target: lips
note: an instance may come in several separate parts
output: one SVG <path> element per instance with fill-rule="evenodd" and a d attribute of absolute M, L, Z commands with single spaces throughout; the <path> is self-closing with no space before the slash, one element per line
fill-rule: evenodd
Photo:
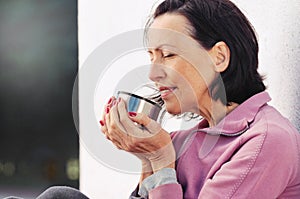
<path fill-rule="evenodd" d="M 172 94 L 173 92 L 176 88 L 177 87 L 167 87 L 163 86 L 158 88 L 160 89 L 159 90 L 162 98 L 165 99 L 166 99 L 168 95 Z"/>

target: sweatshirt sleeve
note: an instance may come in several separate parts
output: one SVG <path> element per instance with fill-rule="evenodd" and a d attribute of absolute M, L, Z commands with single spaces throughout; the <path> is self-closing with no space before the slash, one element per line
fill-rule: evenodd
<path fill-rule="evenodd" d="M 177 181 L 176 173 L 175 169 L 169 168 L 164 168 L 148 177 L 143 181 L 141 186 L 139 190 L 139 195 L 143 198 L 174 198 L 179 196 L 182 195 L 182 191 L 180 186 Z"/>

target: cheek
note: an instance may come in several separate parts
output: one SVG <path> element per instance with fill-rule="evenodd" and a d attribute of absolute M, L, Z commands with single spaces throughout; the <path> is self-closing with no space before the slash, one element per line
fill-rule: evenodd
<path fill-rule="evenodd" d="M 214 80 L 216 75 L 216 73 L 212 70 L 210 66 L 204 67 L 199 69 L 195 69 L 192 65 L 191 67 L 190 65 L 189 70 L 186 70 L 185 75 L 186 82 L 187 82 L 190 88 L 189 90 L 192 90 L 196 96 L 202 95 L 204 91 L 205 92 L 209 90 L 208 89 Z"/>
<path fill-rule="evenodd" d="M 197 70 L 190 66 L 188 68 L 187 66 L 185 71 L 181 71 L 182 73 L 182 79 L 181 84 L 183 88 L 183 89 L 186 92 L 192 93 L 194 96 L 199 90 L 203 90 L 206 86 L 205 80 L 202 78 L 201 74 Z"/>
<path fill-rule="evenodd" d="M 180 100 L 181 101 L 183 110 L 190 109 L 198 106 L 198 104 L 206 93 L 208 92 L 208 88 L 206 80 L 201 76 L 197 70 L 188 70 L 183 74 L 185 79 L 186 80 L 181 82 L 181 93 L 179 101 Z"/>
<path fill-rule="evenodd" d="M 191 65 L 187 62 L 182 61 L 178 61 L 171 66 L 167 67 L 169 68 L 168 76 L 173 83 L 179 88 L 177 93 L 176 100 L 174 100 L 172 104 L 168 104 L 170 109 L 174 110 L 177 106 L 176 111 L 188 109 L 198 103 L 199 100 L 207 90 L 207 80 L 202 76 L 206 76 L 210 73 L 200 74 L 204 72 L 202 72 Z"/>

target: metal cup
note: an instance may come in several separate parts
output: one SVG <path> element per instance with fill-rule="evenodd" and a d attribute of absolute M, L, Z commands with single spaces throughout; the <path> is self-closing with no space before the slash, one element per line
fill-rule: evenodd
<path fill-rule="evenodd" d="M 135 94 L 123 91 L 118 91 L 117 95 L 117 99 L 119 97 L 123 99 L 125 101 L 127 109 L 128 112 L 132 112 L 143 113 L 145 114 L 152 119 L 160 123 L 161 123 L 163 115 L 162 108 L 159 104 L 148 99 Z"/>

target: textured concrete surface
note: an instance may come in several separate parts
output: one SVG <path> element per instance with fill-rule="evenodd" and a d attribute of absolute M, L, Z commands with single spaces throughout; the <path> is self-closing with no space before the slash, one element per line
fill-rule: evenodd
<path fill-rule="evenodd" d="M 260 48 L 259 57 L 260 61 L 259 66 L 262 73 L 266 75 L 266 83 L 268 87 L 268 90 L 273 100 L 272 100 L 271 104 L 278 108 L 280 112 L 292 121 L 300 131 L 300 89 L 299 85 L 300 77 L 300 68 L 299 64 L 300 60 L 300 44 L 299 40 L 300 34 L 300 1 L 296 0 L 291 0 L 287 1 L 281 0 L 269 0 L 265 1 L 255 0 L 250 1 L 244 0 L 235 0 L 236 3 L 249 18 L 255 28 L 258 35 Z"/>

